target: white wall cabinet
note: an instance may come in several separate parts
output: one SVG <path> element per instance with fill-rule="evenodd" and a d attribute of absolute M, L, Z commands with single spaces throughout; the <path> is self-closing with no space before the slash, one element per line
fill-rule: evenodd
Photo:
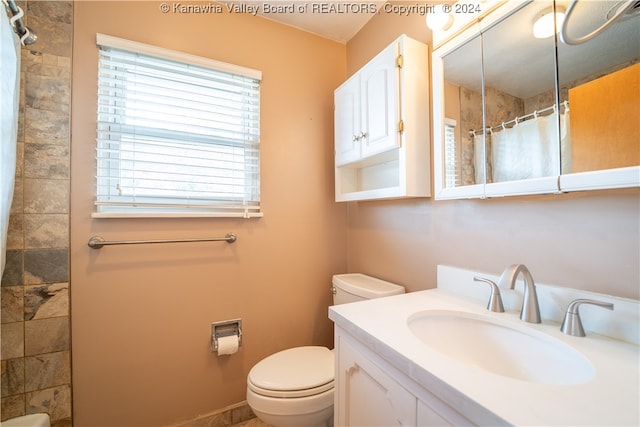
<path fill-rule="evenodd" d="M 375 354 L 337 325 L 335 330 L 336 354 L 336 373 L 334 425 L 342 427 L 355 426 L 423 426 L 427 427 L 440 426 L 473 425 L 468 419 L 429 391 L 428 385 L 418 384 L 399 372 L 379 356 Z"/>
<path fill-rule="evenodd" d="M 392 43 L 338 88 L 334 94 L 335 154 L 336 201 L 430 196 L 430 170 L 429 81 L 428 46 L 403 35 Z"/>
<path fill-rule="evenodd" d="M 398 74 L 397 59 L 399 54 L 398 49 L 398 44 L 394 43 L 382 52 L 335 91 L 335 129 L 336 165 L 340 166 L 399 147 L 400 143 L 399 123 L 398 82 Z"/>

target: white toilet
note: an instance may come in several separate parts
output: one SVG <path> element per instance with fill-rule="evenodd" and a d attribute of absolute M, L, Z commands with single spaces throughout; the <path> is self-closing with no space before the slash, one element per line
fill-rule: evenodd
<path fill-rule="evenodd" d="M 247 381 L 247 402 L 257 417 L 266 423 L 278 427 L 297 427 L 304 426 L 325 427 L 333 425 L 334 382 L 334 367 L 335 363 L 333 351 L 325 347 L 317 346 L 306 346 L 287 349 L 269 356 L 257 363 L 249 373 Z M 341 304 L 405 293 L 404 287 L 365 275 L 357 273 L 332 276 L 333 304 Z"/>

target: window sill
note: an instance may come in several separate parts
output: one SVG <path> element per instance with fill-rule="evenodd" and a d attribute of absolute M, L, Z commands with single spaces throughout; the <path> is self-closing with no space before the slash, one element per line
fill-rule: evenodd
<path fill-rule="evenodd" d="M 247 219 L 256 218 L 260 218 L 264 216 L 263 212 L 242 213 L 244 212 L 232 213 L 195 212 L 173 213 L 159 213 L 155 212 L 131 213 L 123 213 L 107 212 L 103 213 L 93 212 L 91 217 L 95 219 L 126 218 L 206 218 L 243 218 Z"/>

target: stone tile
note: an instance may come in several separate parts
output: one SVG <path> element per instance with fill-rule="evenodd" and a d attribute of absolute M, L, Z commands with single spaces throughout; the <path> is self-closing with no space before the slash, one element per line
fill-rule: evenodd
<path fill-rule="evenodd" d="M 24 320 L 33 320 L 56 317 L 69 316 L 69 288 L 68 283 L 57 283 L 32 286 L 26 286 L 24 293 Z"/>
<path fill-rule="evenodd" d="M 24 153 L 24 177 L 29 178 L 69 179 L 69 148 L 65 146 L 42 144 L 25 144 Z"/>
<path fill-rule="evenodd" d="M 33 14 L 28 17 L 30 26 L 37 29 L 39 36 L 38 43 L 31 46 L 30 49 L 55 55 L 71 57 L 72 49 L 71 37 L 72 33 L 72 24 L 64 22 L 56 21 L 46 14 L 39 16 Z M 38 4 L 44 6 L 48 6 L 56 4 L 65 4 L 68 2 L 50 1 L 35 1 L 28 4 L 33 5 Z"/>
<path fill-rule="evenodd" d="M 24 74 L 31 73 L 40 74 L 39 71 L 43 64 L 43 53 L 35 50 L 23 49 L 21 57 L 21 69 Z M 24 86 L 21 87 L 24 88 Z"/>
<path fill-rule="evenodd" d="M 9 250 L 19 250 L 24 249 L 24 214 L 10 214 L 7 235 L 6 248 Z"/>
<path fill-rule="evenodd" d="M 23 175 L 24 167 L 23 168 L 24 158 L 24 143 L 18 138 L 16 149 L 16 169 L 15 174 L 16 180 L 20 180 Z M 14 200 L 12 203 L 16 201 Z"/>
<path fill-rule="evenodd" d="M 11 206 L 10 215 L 20 214 L 23 213 L 24 206 L 23 203 L 24 185 L 24 181 L 21 176 L 15 179 L 14 185 L 12 202 Z M 24 144 L 19 144 L 20 146 L 24 146 Z"/>
<path fill-rule="evenodd" d="M 51 111 L 25 107 L 25 120 L 24 143 L 47 144 L 51 144 L 68 146 L 69 142 L 69 114 L 63 111 Z"/>
<path fill-rule="evenodd" d="M 175 424 L 173 424 L 169 427 L 225 427 L 230 425 L 230 411 L 222 411 L 224 412 L 215 413 L 197 417 L 197 418 Z"/>
<path fill-rule="evenodd" d="M 27 4 L 27 13 L 30 18 L 35 16 L 40 17 L 47 18 L 53 21 L 68 24 L 73 24 L 73 3 L 70 1 L 51 1 L 47 2 L 35 1 L 29 1 Z"/>
<path fill-rule="evenodd" d="M 27 69 L 25 66 L 25 60 L 29 51 L 25 49 L 20 49 L 20 97 L 18 100 L 18 104 L 21 110 L 25 109 L 24 108 L 25 93 L 24 86 L 25 79 L 27 76 Z"/>
<path fill-rule="evenodd" d="M 25 69 L 27 74 L 27 79 L 30 76 L 40 76 L 61 78 L 69 82 L 71 74 L 71 58 L 48 54 L 40 52 L 31 51 L 29 56 L 24 57 L 23 63 L 24 63 L 23 69 Z M 25 98 L 25 105 L 27 105 L 27 102 Z M 26 88 L 25 90 L 25 96 L 26 98 Z"/>
<path fill-rule="evenodd" d="M 7 238 L 8 264 L 2 279 L 2 320 L 13 320 L 17 312 L 17 292 L 24 291 L 22 317 L 34 320 L 4 323 L 1 332 L 2 381 L 2 408 L 0 415 L 2 420 L 38 411 L 52 413 L 52 427 L 71 427 L 70 357 L 69 342 L 68 250 L 70 98 L 73 5 L 71 1 L 18 1 L 26 13 L 27 24 L 38 32 L 39 42 L 31 48 L 22 48 L 21 83 L 19 104 L 16 182 Z M 29 390 L 25 389 L 25 371 L 31 375 L 28 379 Z M 31 352 L 25 357 L 26 347 Z"/>
<path fill-rule="evenodd" d="M 15 323 L 5 323 L 0 325 L 1 329 L 0 340 L 0 359 L 5 360 L 22 357 L 24 356 L 24 350 L 25 346 L 24 339 L 24 322 L 17 322 Z"/>
<path fill-rule="evenodd" d="M 24 240 L 25 248 L 29 249 L 44 248 L 63 248 L 68 247 L 69 235 L 69 216 L 66 214 L 26 214 L 24 217 Z"/>
<path fill-rule="evenodd" d="M 43 110 L 56 111 L 61 111 L 68 114 L 70 110 L 70 79 L 67 71 L 60 67 L 53 65 L 43 66 L 43 72 L 50 74 L 62 74 L 62 77 L 53 77 L 28 73 L 26 79 L 26 106 L 32 108 Z"/>
<path fill-rule="evenodd" d="M 23 358 L 15 358 L 17 359 L 1 360 L 1 393 L 2 397 L 12 396 L 24 393 L 25 389 L 24 365 L 25 359 Z"/>
<path fill-rule="evenodd" d="M 69 180 L 24 179 L 24 213 L 68 213 L 69 205 Z"/>
<path fill-rule="evenodd" d="M 1 403 L 1 409 L 0 413 L 2 421 L 12 418 L 24 415 L 26 414 L 25 409 L 25 395 L 23 394 L 2 398 Z"/>
<path fill-rule="evenodd" d="M 0 313 L 1 323 L 6 323 L 19 322 L 24 320 L 24 307 L 23 286 L 6 286 L 1 288 L 0 289 Z"/>
<path fill-rule="evenodd" d="M 24 142 L 24 131 L 25 113 L 24 115 L 25 110 L 24 101 L 25 97 L 24 96 L 25 89 L 24 89 L 26 73 L 21 72 L 21 84 L 20 82 L 21 87 L 20 92 L 21 92 L 19 106 L 18 118 L 17 137 L 17 142 Z"/>
<path fill-rule="evenodd" d="M 62 385 L 69 384 L 71 380 L 70 365 L 70 354 L 68 351 L 51 353 L 30 357 L 24 358 L 24 391 L 28 392 Z"/>
<path fill-rule="evenodd" d="M 31 356 L 60 351 L 68 351 L 70 347 L 70 339 L 69 316 L 61 317 L 26 321 L 24 324 L 24 352 L 26 356 Z"/>
<path fill-rule="evenodd" d="M 273 427 L 270 425 L 265 423 L 259 419 L 258 418 L 254 418 L 237 424 L 232 425 L 234 426 L 232 427 Z"/>
<path fill-rule="evenodd" d="M 72 61 L 71 58 L 72 57 L 56 56 L 57 60 L 57 63 L 58 67 L 63 68 L 67 68 L 65 69 L 71 70 Z"/>
<path fill-rule="evenodd" d="M 236 426 L 259 427 L 271 427 L 257 419 L 249 406 L 245 403 L 232 406 L 210 414 L 204 415 L 191 420 L 172 425 L 171 427 L 227 427 Z"/>
<path fill-rule="evenodd" d="M 36 284 L 69 282 L 68 274 L 69 268 L 68 249 L 43 249 L 41 250 L 28 250 L 24 251 L 24 276 L 23 281 L 25 285 Z"/>
<path fill-rule="evenodd" d="M 58 58 L 61 58 L 61 56 L 49 54 L 50 53 L 43 53 L 43 59 L 42 61 L 43 65 L 47 65 L 58 66 Z"/>
<path fill-rule="evenodd" d="M 232 424 L 236 424 L 241 422 L 255 418 L 255 416 L 248 404 L 247 404 L 231 409 L 231 420 Z"/>
<path fill-rule="evenodd" d="M 7 250 L 6 255 L 6 259 L 5 270 L 2 276 L 2 286 L 14 286 L 22 284 L 23 274 L 23 250 Z"/>
<path fill-rule="evenodd" d="M 52 421 L 55 421 L 71 417 L 71 392 L 69 384 L 56 387 L 26 393 L 26 410 L 28 413 L 45 412 L 49 414 Z"/>
<path fill-rule="evenodd" d="M 51 427 L 73 427 L 73 426 L 71 418 L 66 418 L 64 419 L 58 420 L 51 422 Z"/>

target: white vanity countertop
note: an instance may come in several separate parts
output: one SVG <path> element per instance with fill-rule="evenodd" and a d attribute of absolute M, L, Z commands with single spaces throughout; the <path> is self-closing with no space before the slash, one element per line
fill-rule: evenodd
<path fill-rule="evenodd" d="M 336 324 L 418 384 L 430 390 L 475 423 L 482 425 L 509 424 L 513 425 L 562 426 L 587 425 L 591 426 L 640 425 L 640 355 L 638 345 L 588 332 L 586 337 L 572 337 L 560 333 L 560 323 L 544 319 L 542 324 L 527 324 L 518 319 L 519 310 L 509 310 L 505 313 L 490 313 L 482 303 L 464 298 L 442 289 L 434 289 L 390 297 L 330 307 L 329 316 Z M 452 310 L 473 313 L 507 322 L 518 328 L 524 325 L 560 340 L 586 356 L 595 367 L 595 379 L 582 384 L 566 385 L 550 385 L 518 380 L 502 376 L 461 363 L 432 349 L 413 335 L 407 324 L 410 315 L 426 310 Z"/>

